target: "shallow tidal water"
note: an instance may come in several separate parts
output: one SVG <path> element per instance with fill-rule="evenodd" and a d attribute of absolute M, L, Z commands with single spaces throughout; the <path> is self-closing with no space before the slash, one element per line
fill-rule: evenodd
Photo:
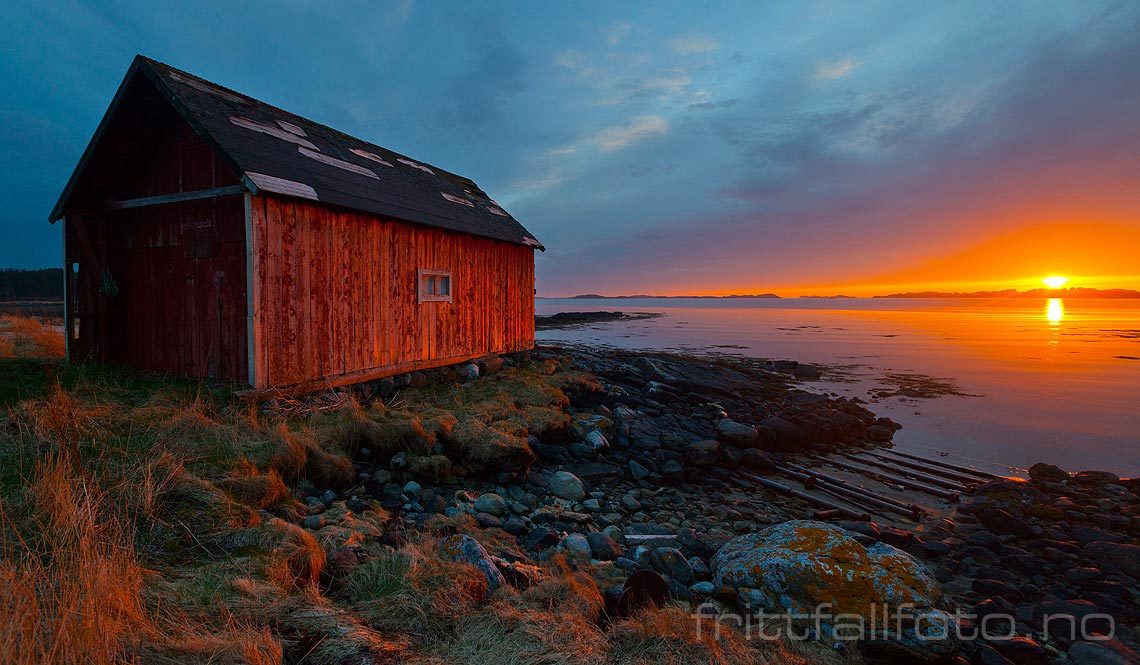
<path fill-rule="evenodd" d="M 803 382 L 804 389 L 863 398 L 877 414 L 889 416 L 904 426 L 894 437 L 898 448 L 1008 475 L 1021 475 L 1032 462 L 1049 461 L 1070 470 L 1103 469 L 1125 476 L 1140 476 L 1140 300 L 822 299 L 537 299 L 538 315 L 567 311 L 659 312 L 663 317 L 538 332 L 539 341 L 600 344 L 624 348 L 730 353 L 771 359 L 791 359 L 823 366 L 823 380 Z M 896 395 L 901 385 L 937 393 L 932 398 Z"/>

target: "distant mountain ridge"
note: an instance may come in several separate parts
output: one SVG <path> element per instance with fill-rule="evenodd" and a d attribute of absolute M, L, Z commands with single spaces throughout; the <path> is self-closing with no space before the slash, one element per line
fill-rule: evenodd
<path fill-rule="evenodd" d="M 1140 291 L 1125 289 L 1101 289 L 1082 287 L 1052 289 L 1040 288 L 1023 291 L 1012 289 L 996 291 L 958 292 L 943 292 L 931 291 L 900 293 L 876 296 L 873 298 L 1027 298 L 1031 299 L 1050 298 L 1084 298 L 1119 299 L 1140 298 Z"/>

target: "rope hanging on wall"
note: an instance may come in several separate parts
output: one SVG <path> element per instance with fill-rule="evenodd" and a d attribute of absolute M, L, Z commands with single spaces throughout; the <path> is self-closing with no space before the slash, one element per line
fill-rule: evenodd
<path fill-rule="evenodd" d="M 104 268 L 100 270 L 100 285 L 99 292 L 110 298 L 115 298 L 119 291 L 119 286 L 108 269 Z"/>

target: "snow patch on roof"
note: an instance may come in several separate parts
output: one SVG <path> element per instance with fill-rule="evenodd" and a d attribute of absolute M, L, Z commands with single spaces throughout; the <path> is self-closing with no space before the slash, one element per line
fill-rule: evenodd
<path fill-rule="evenodd" d="M 246 176 L 258 189 L 271 192 L 319 201 L 316 191 L 309 185 L 302 183 L 259 173 L 247 172 Z"/>
<path fill-rule="evenodd" d="M 298 136 L 308 136 L 301 127 L 289 122 L 281 120 L 276 120 L 276 122 L 282 129 Z"/>
<path fill-rule="evenodd" d="M 445 192 L 441 192 L 442 196 L 447 200 L 452 202 L 470 207 L 474 207 L 474 204 L 470 201 L 450 194 Z"/>
<path fill-rule="evenodd" d="M 272 136 L 276 138 L 303 146 L 312 150 L 318 150 L 317 146 L 306 139 L 274 126 L 265 124 L 240 116 L 231 116 L 229 121 L 233 124 L 240 127 Z"/>
<path fill-rule="evenodd" d="M 317 151 L 302 147 L 297 148 L 299 152 L 304 155 L 322 163 L 361 175 L 375 179 L 379 179 L 378 175 L 370 169 L 326 155 Z"/>
<path fill-rule="evenodd" d="M 392 164 L 376 154 L 362 149 L 353 148 L 349 150 L 354 154 L 361 157 L 389 167 L 394 167 Z"/>
<path fill-rule="evenodd" d="M 409 166 L 423 171 L 431 175 L 435 175 L 434 171 L 428 167 L 408 159 L 400 158 L 396 161 L 398 161 Z"/>

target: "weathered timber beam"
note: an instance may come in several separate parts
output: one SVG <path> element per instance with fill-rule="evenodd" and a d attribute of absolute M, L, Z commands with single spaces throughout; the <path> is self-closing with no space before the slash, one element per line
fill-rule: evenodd
<path fill-rule="evenodd" d="M 985 481 L 973 476 L 937 466 L 911 460 L 904 458 L 887 455 L 877 451 L 865 451 L 865 454 L 888 463 L 894 464 L 933 475 L 950 479 L 963 484 L 979 484 Z"/>
<path fill-rule="evenodd" d="M 860 513 L 849 508 L 779 483 L 749 472 L 737 470 L 736 474 L 744 479 L 763 486 L 781 494 L 798 498 L 818 507 L 828 510 L 835 510 L 841 515 L 850 519 L 862 521 L 870 521 L 870 516 L 865 513 Z"/>
<path fill-rule="evenodd" d="M 913 489 L 943 498 L 953 503 L 959 502 L 959 493 L 954 491 L 927 484 L 905 477 L 891 474 L 887 472 L 849 463 L 840 459 L 815 455 L 816 460 L 869 477 L 885 484 L 896 485 Z"/>
<path fill-rule="evenodd" d="M 903 466 L 891 464 L 886 460 L 874 457 L 864 457 L 848 453 L 847 458 L 866 465 L 888 470 L 895 474 L 900 474 L 934 485 L 961 493 L 966 492 L 966 486 L 959 482 L 942 477 L 936 476 Z"/>
<path fill-rule="evenodd" d="M 982 482 L 986 482 L 996 480 L 1004 480 L 1001 476 L 991 473 L 919 456 L 892 449 L 883 449 L 883 452 L 891 455 L 904 457 L 913 460 L 934 466 L 943 468 L 978 477 Z"/>
<path fill-rule="evenodd" d="M 119 210 L 169 204 L 190 201 L 237 195 L 243 192 L 241 185 L 228 186 L 152 196 L 116 201 L 109 204 L 109 210 Z"/>
<path fill-rule="evenodd" d="M 911 517 L 912 513 L 887 502 L 866 495 L 849 488 L 838 486 L 824 480 L 815 478 L 809 474 L 800 472 L 785 466 L 777 465 L 777 469 L 785 475 L 804 483 L 805 489 L 816 489 L 864 509 L 885 516 L 882 511 L 893 512 Z"/>

